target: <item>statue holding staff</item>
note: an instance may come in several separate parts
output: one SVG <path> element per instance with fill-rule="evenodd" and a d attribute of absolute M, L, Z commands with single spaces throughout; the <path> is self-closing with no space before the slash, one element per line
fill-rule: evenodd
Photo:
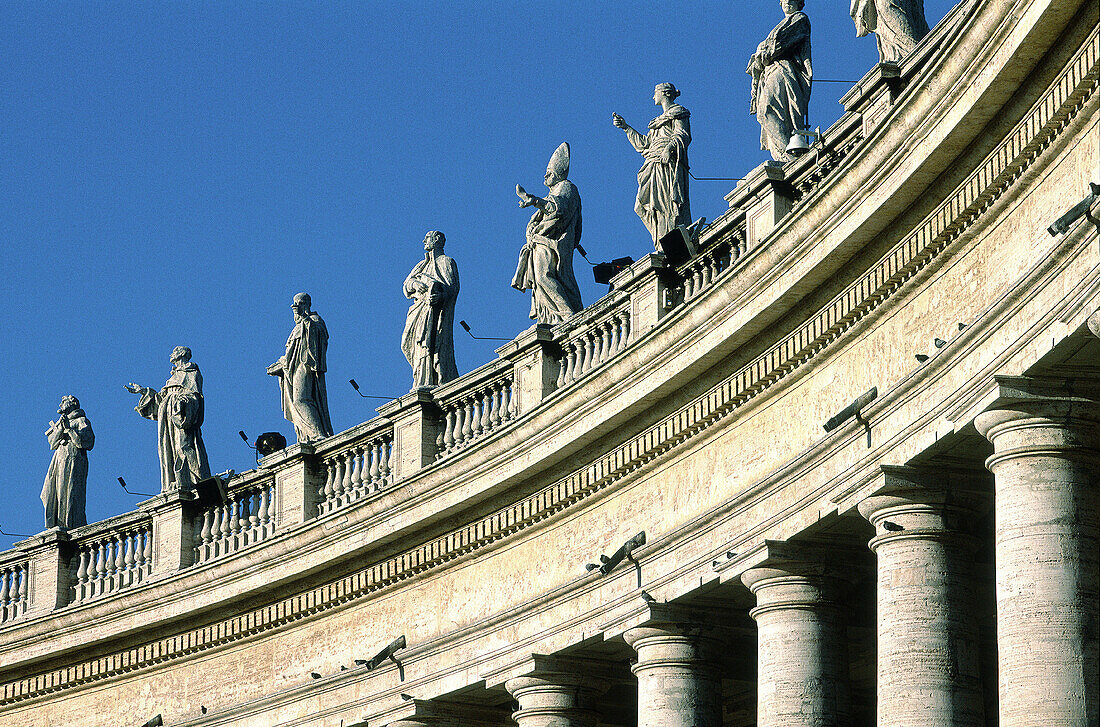
<path fill-rule="evenodd" d="M 413 371 L 413 388 L 428 387 L 448 382 L 458 377 L 454 354 L 453 329 L 455 305 L 459 291 L 458 267 L 454 260 L 444 254 L 445 235 L 438 231 L 429 231 L 424 238 L 424 259 L 417 263 L 404 282 L 403 291 L 413 302 L 408 312 L 402 336 L 401 348 Z"/>
<path fill-rule="evenodd" d="M 550 191 L 546 198 L 540 198 L 526 192 L 522 186 L 517 185 L 516 192 L 520 199 L 520 207 L 536 206 L 536 210 L 527 226 L 525 241 L 511 286 L 521 291 L 532 290 L 530 317 L 540 323 L 554 324 L 562 321 L 583 308 L 579 289 L 573 271 L 573 252 L 581 238 L 581 201 L 577 188 L 567 179 L 570 159 L 568 143 L 562 143 L 553 153 L 544 176 L 544 182 Z"/>
<path fill-rule="evenodd" d="M 672 83 L 661 83 L 655 87 L 653 103 L 662 107 L 663 112 L 649 123 L 647 133 L 643 135 L 628 125 L 620 115 L 613 113 L 613 125 L 624 130 L 630 143 L 644 158 L 643 164 L 638 174 L 638 192 L 634 209 L 649 231 L 655 245 L 667 233 L 678 226 L 689 226 L 691 222 L 688 188 L 688 167 L 687 148 L 691 140 L 688 110 L 674 101 L 681 94 Z"/>
<path fill-rule="evenodd" d="M 930 31 L 925 17 L 923 0 L 851 0 L 850 13 L 856 27 L 858 38 L 871 33 L 875 34 L 880 58 L 880 62 L 898 62 L 910 53 L 916 45 Z"/>
<path fill-rule="evenodd" d="M 311 298 L 307 292 L 294 295 L 292 307 L 295 325 L 287 340 L 285 354 L 267 369 L 268 374 L 279 378 L 284 417 L 294 425 L 298 443 L 307 443 L 333 435 L 329 413 L 325 380 L 328 333 L 322 317 L 311 310 Z"/>
<path fill-rule="evenodd" d="M 204 417 L 204 401 L 202 391 L 202 377 L 197 365 L 191 362 L 191 349 L 178 345 L 171 354 L 172 371 L 164 387 L 159 391 L 130 382 L 125 388 L 141 397 L 135 410 L 144 417 L 158 423 L 158 455 L 160 464 L 162 492 L 193 489 L 195 483 L 210 477 L 208 460 L 201 434 L 201 427 Z"/>
<path fill-rule="evenodd" d="M 87 452 L 94 447 L 94 434 L 89 422 L 76 397 L 64 396 L 57 411 L 59 416 L 57 422 L 51 421 L 45 435 L 53 453 L 41 494 L 41 499 L 45 509 L 45 524 L 47 528 L 59 527 L 65 529 L 86 525 L 86 489 L 88 470 Z"/>
<path fill-rule="evenodd" d="M 805 0 L 779 0 L 785 17 L 760 44 L 750 59 L 747 71 L 752 77 L 752 94 L 749 112 L 755 114 L 761 127 L 761 148 L 769 151 L 774 160 L 787 162 L 793 157 L 789 152 L 792 147 L 805 149 L 805 143 L 795 132 L 809 128 L 807 118 L 812 79 L 809 19 L 802 10 Z"/>

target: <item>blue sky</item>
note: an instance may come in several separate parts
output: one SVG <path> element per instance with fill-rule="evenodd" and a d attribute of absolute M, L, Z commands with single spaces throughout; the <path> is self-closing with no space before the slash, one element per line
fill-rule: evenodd
<path fill-rule="evenodd" d="M 571 175 L 584 201 L 584 245 L 593 261 L 650 251 L 648 235 L 632 210 L 640 158 L 610 121 L 613 110 L 641 130 L 655 114 L 653 84 L 672 80 L 692 115 L 691 166 L 698 177 L 740 177 L 767 158 L 748 108 L 747 58 L 782 15 L 777 2 L 595 2 L 552 4 L 425 2 L 223 2 L 7 3 L 0 31 L 0 253 L 10 307 L 0 326 L 0 494 L 0 529 L 25 535 L 43 529 L 39 492 L 51 455 L 43 434 L 63 394 L 78 395 L 97 435 L 90 461 L 87 512 L 90 522 L 134 508 L 115 477 L 146 493 L 159 490 L 155 424 L 138 416 L 125 382 L 163 386 L 174 345 L 189 345 L 205 379 L 205 439 L 214 471 L 249 468 L 254 459 L 235 432 L 294 431 L 282 417 L 277 384 L 264 369 L 281 354 L 292 320 L 289 304 L 295 292 L 308 291 L 330 330 L 328 387 L 333 423 L 338 432 L 371 417 L 378 402 L 360 399 L 346 382 L 356 377 L 365 393 L 392 396 L 408 391 L 412 376 L 398 346 L 407 304 L 400 283 L 421 256 L 424 232 L 442 229 L 463 281 L 456 314 L 483 336 L 511 336 L 528 327 L 528 298 L 508 287 L 530 210 L 518 209 L 515 184 L 541 195 L 544 166 L 561 140 L 572 145 Z M 844 0 L 810 1 L 815 73 L 818 79 L 857 80 L 878 60 L 873 37 L 857 39 Z M 840 116 L 845 83 L 814 83 L 810 123 L 825 128 Z M 717 218 L 734 182 L 694 182 L 691 191 L 693 217 Z M 494 342 L 473 341 L 455 328 L 460 373 L 492 360 Z M 603 294 L 580 258 L 574 261 L 586 305 Z M 930 25 L 950 8 L 948 0 L 925 0 Z"/>

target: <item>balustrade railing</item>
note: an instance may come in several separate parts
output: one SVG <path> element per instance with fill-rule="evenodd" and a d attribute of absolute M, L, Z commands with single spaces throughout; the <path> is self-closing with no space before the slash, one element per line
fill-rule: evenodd
<path fill-rule="evenodd" d="M 205 509 L 197 518 L 196 531 L 195 562 L 199 563 L 208 561 L 224 556 L 270 537 L 275 531 L 275 489 L 274 478 L 257 481 L 243 481 L 237 485 L 230 484 L 228 501 Z"/>
<path fill-rule="evenodd" d="M 723 273 L 730 269 L 734 262 L 746 252 L 745 236 L 743 227 L 735 229 L 732 233 L 720 238 L 678 269 L 679 273 L 683 280 L 683 302 L 691 301 L 713 285 Z"/>
<path fill-rule="evenodd" d="M 578 331 L 575 327 L 560 345 L 563 351 L 556 386 L 560 388 L 580 378 L 592 369 L 609 360 L 623 350 L 629 344 L 631 333 L 631 324 L 629 298 L 623 297 L 625 304 L 606 311 L 595 320 L 582 326 Z"/>
<path fill-rule="evenodd" d="M 369 494 L 380 490 L 392 483 L 391 457 L 393 442 L 392 425 L 387 425 L 379 432 L 377 427 L 322 456 L 325 478 L 324 485 L 320 488 L 318 510 L 322 515 L 357 501 Z"/>
<path fill-rule="evenodd" d="M 29 565 L 28 561 L 0 564 L 0 624 L 9 622 L 25 613 L 28 607 L 29 579 Z"/>
<path fill-rule="evenodd" d="M 468 376 L 455 381 L 462 386 L 451 392 L 442 392 L 437 400 L 442 413 L 436 443 L 438 458 L 448 456 L 469 446 L 514 419 L 517 414 L 512 366 L 511 361 L 497 361 L 471 373 L 480 374 L 471 381 Z"/>
<path fill-rule="evenodd" d="M 152 564 L 152 520 L 145 519 L 139 521 L 114 525 L 109 532 L 97 533 L 82 537 L 77 543 L 72 566 L 74 570 L 71 591 L 72 601 L 77 603 L 93 599 L 137 584 L 149 576 Z"/>

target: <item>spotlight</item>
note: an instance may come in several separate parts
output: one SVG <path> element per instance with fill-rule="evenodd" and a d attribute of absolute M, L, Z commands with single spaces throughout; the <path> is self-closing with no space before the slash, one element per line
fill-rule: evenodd
<path fill-rule="evenodd" d="M 846 420 L 853 417 L 860 419 L 861 410 L 878 396 L 877 386 L 873 388 L 858 397 L 824 424 L 824 428 L 826 432 L 830 432 L 836 429 Z"/>
<path fill-rule="evenodd" d="M 585 566 L 586 570 L 591 571 L 598 570 L 603 575 L 607 575 L 620 563 L 625 559 L 629 559 L 636 563 L 632 556 L 632 552 L 636 547 L 640 547 L 646 543 L 646 535 L 643 530 L 628 540 L 617 550 L 609 557 L 604 555 L 600 555 L 600 560 L 603 565 L 598 565 L 590 563 Z"/>
<path fill-rule="evenodd" d="M 400 667 L 401 665 L 394 656 L 395 651 L 406 648 L 406 640 L 403 634 L 388 645 L 365 664 L 368 670 L 372 670 L 388 659 L 391 660 Z"/>
<path fill-rule="evenodd" d="M 144 493 L 132 491 L 128 489 L 127 484 L 123 478 L 124 477 L 118 476 L 117 480 L 121 486 L 124 491 L 131 495 L 137 496 L 150 497 L 155 496 L 149 493 Z"/>
<path fill-rule="evenodd" d="M 1075 223 L 1083 217 L 1087 218 L 1095 224 L 1100 224 L 1100 220 L 1093 219 L 1089 212 L 1091 206 L 1100 196 L 1100 183 L 1090 182 L 1089 186 L 1090 192 L 1087 196 L 1048 227 L 1047 231 L 1052 237 L 1064 233 Z"/>
<path fill-rule="evenodd" d="M 594 279 L 597 284 L 610 284 L 611 278 L 630 267 L 634 261 L 632 257 L 627 256 L 615 259 L 608 262 L 604 262 L 598 263 L 593 266 L 593 271 Z"/>
<path fill-rule="evenodd" d="M 470 327 L 464 319 L 459 321 L 460 326 L 464 329 L 471 338 L 475 340 L 484 340 L 507 341 L 514 340 L 510 338 L 494 337 L 489 337 L 475 336 L 472 332 Z"/>
<path fill-rule="evenodd" d="M 282 450 L 287 447 L 287 442 L 284 436 L 278 432 L 265 432 L 258 436 L 255 443 L 256 449 L 259 455 L 266 456 Z"/>

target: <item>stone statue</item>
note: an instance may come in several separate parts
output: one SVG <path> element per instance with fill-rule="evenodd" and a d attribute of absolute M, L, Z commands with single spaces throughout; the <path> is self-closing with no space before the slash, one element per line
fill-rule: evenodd
<path fill-rule="evenodd" d="M 454 260 L 443 253 L 445 237 L 441 231 L 430 231 L 424 237 L 425 257 L 413 269 L 404 281 L 403 292 L 413 302 L 408 312 L 402 336 L 401 348 L 413 371 L 413 388 L 436 386 L 455 379 L 458 375 L 454 354 L 453 329 L 455 305 L 459 291 L 458 269 Z"/>
<path fill-rule="evenodd" d="M 647 133 L 643 135 L 628 125 L 620 115 L 613 113 L 613 125 L 624 130 L 630 143 L 645 158 L 638 175 L 638 193 L 634 209 L 649 231 L 655 245 L 666 234 L 679 225 L 687 226 L 691 224 L 688 190 L 688 170 L 687 147 L 691 140 L 688 109 L 673 102 L 681 94 L 672 83 L 662 83 L 655 86 L 654 103 L 662 107 L 663 113 L 649 123 Z"/>
<path fill-rule="evenodd" d="M 856 27 L 858 37 L 862 37 L 870 33 L 875 33 L 880 58 L 880 62 L 897 62 L 909 54 L 917 44 L 929 31 L 924 11 L 923 0 L 852 0 L 850 12 Z"/>
<path fill-rule="evenodd" d="M 47 528 L 59 527 L 65 529 L 87 525 L 85 510 L 88 467 L 87 451 L 92 449 L 94 444 L 94 434 L 89 422 L 76 397 L 64 396 L 57 411 L 59 415 L 57 422 L 51 421 L 45 434 L 50 447 L 54 451 L 41 493 L 41 499 L 45 509 L 45 524 Z"/>
<path fill-rule="evenodd" d="M 311 311 L 311 299 L 308 293 L 298 293 L 293 298 L 292 307 L 295 325 L 287 340 L 285 355 L 266 369 L 268 374 L 279 377 L 284 417 L 294 425 L 298 443 L 307 443 L 333 435 L 329 413 L 325 380 L 328 333 L 323 320 L 317 313 Z"/>
<path fill-rule="evenodd" d="M 531 217 L 526 230 L 526 242 L 521 251 L 512 286 L 520 291 L 533 290 L 530 317 L 540 323 L 554 324 L 562 321 L 583 308 L 579 289 L 574 275 L 572 262 L 573 252 L 581 237 L 581 200 L 577 188 L 567 179 L 569 168 L 569 145 L 563 142 L 552 155 L 543 179 L 550 192 L 546 198 L 539 198 L 526 192 L 522 186 L 517 185 L 516 192 L 520 199 L 520 207 L 536 206 L 537 210 Z"/>
<path fill-rule="evenodd" d="M 202 376 L 197 366 L 191 362 L 191 349 L 178 345 L 171 353 L 172 372 L 165 385 L 159 392 L 133 383 L 126 384 L 127 390 L 141 396 L 136 411 L 142 416 L 158 423 L 158 452 L 160 464 L 162 492 L 192 489 L 197 482 L 210 477 L 208 460 L 200 429 L 204 418 L 204 401 L 202 391 Z"/>
<path fill-rule="evenodd" d="M 747 70 L 752 76 L 752 91 L 750 112 L 755 114 L 761 126 L 761 148 L 769 151 L 774 160 L 789 161 L 792 157 L 790 150 L 794 148 L 805 148 L 805 141 L 794 132 L 808 128 L 807 116 L 812 77 L 809 18 L 802 11 L 804 0 L 779 0 L 786 17 L 773 29 L 751 57 Z"/>

